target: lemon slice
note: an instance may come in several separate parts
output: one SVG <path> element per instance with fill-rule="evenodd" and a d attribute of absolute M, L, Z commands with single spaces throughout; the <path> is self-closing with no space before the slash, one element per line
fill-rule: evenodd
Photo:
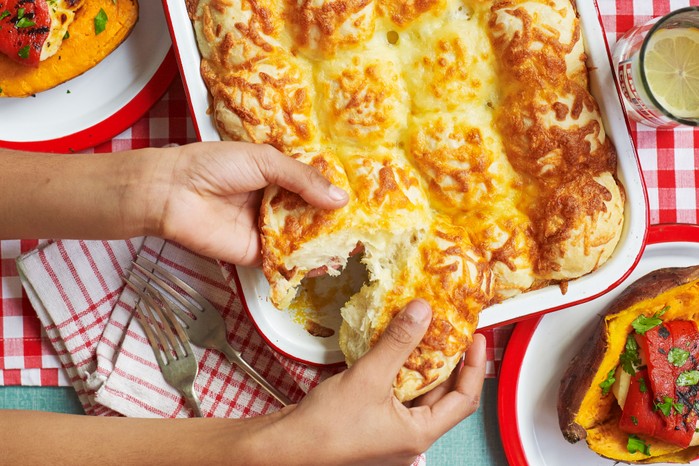
<path fill-rule="evenodd" d="M 650 91 L 660 104 L 673 116 L 681 118 L 699 118 L 699 28 L 677 28 L 675 29 L 664 29 L 655 33 L 646 50 L 644 70 Z"/>

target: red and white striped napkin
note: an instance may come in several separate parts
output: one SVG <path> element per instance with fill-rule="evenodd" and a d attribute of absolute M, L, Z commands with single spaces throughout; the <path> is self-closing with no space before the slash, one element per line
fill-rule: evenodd
<path fill-rule="evenodd" d="M 268 347 L 246 318 L 231 275 L 225 278 L 217 262 L 192 253 L 176 244 L 149 237 L 122 241 L 53 241 L 20 257 L 18 263 L 23 285 L 85 409 L 88 414 L 148 417 L 184 417 L 192 415 L 178 392 L 165 382 L 140 324 L 132 316 L 136 300 L 133 291 L 123 286 L 121 277 L 131 266 L 131 261 L 139 251 L 185 281 L 211 301 L 224 317 L 232 344 L 243 351 L 243 357 L 292 400 L 299 400 L 303 394 L 338 369 L 321 369 L 300 364 L 277 354 Z M 194 387 L 201 399 L 203 412 L 208 416 L 225 417 L 248 417 L 279 409 L 277 402 L 216 351 L 193 347 L 200 368 Z"/>

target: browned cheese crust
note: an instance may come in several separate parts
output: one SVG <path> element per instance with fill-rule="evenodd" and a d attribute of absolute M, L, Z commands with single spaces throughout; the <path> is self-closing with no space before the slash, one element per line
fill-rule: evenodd
<path fill-rule="evenodd" d="M 271 286 L 270 300 L 281 309 L 289 306 L 308 271 L 324 266 L 334 275 L 358 243 L 362 245 L 370 281 L 343 307 L 340 343 L 349 365 L 370 348 L 397 312 L 413 297 L 422 297 L 431 303 L 435 315 L 427 334 L 396 380 L 396 394 L 402 399 L 411 399 L 445 380 L 471 342 L 481 309 L 523 292 L 576 278 L 596 269 L 609 258 L 622 234 L 624 193 L 616 178 L 616 155 L 604 131 L 596 102 L 588 91 L 585 57 L 577 16 L 570 0 L 493 1 L 481 0 L 330 0 L 324 1 L 202 0 L 188 3 L 202 54 L 202 75 L 213 97 L 211 113 L 222 138 L 270 144 L 291 156 L 315 166 L 350 195 L 349 205 L 332 213 L 311 208 L 297 196 L 273 186 L 265 192 L 260 221 L 263 245 L 263 270 Z"/>

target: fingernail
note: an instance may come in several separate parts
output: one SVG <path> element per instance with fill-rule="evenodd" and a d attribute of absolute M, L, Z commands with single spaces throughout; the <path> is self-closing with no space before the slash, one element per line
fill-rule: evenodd
<path fill-rule="evenodd" d="M 342 201 L 347 200 L 348 196 L 347 192 L 340 188 L 332 184 L 329 186 L 328 193 L 330 198 L 337 201 Z"/>
<path fill-rule="evenodd" d="M 407 316 L 414 322 L 418 323 L 423 321 L 430 317 L 431 312 L 429 304 L 425 300 L 419 299 L 415 299 L 407 306 L 405 311 Z"/>

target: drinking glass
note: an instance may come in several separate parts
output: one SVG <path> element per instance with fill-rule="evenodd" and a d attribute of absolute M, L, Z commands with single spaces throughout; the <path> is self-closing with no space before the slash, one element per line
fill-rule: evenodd
<path fill-rule="evenodd" d="M 659 128 L 668 128 L 683 125 L 698 126 L 699 120 L 699 103 L 699 7 L 695 6 L 676 10 L 664 16 L 655 18 L 628 31 L 618 40 L 613 49 L 613 61 L 615 70 L 622 92 L 627 113 L 631 118 L 648 126 Z M 666 98 L 671 92 L 675 92 L 670 98 Z"/>

